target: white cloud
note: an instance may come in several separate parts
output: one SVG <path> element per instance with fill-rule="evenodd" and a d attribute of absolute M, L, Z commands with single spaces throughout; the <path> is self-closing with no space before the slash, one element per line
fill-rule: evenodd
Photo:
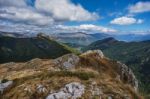
<path fill-rule="evenodd" d="M 41 32 L 50 34 L 53 33 L 71 33 L 80 32 L 91 33 L 89 34 L 94 33 L 116 33 L 117 31 L 117 30 L 110 28 L 100 26 L 91 24 L 85 24 L 72 26 L 62 25 L 57 25 L 41 26 L 43 27 L 39 26 L 30 25 L 20 24 L 9 24 L 4 22 L 0 20 L 1 23 L 4 23 L 1 25 L 0 23 L 0 30 L 5 31 L 15 32 L 19 32 L 23 33 L 26 32 L 33 33 L 37 33 Z"/>
<path fill-rule="evenodd" d="M 144 21 L 141 19 L 136 19 L 132 17 L 123 16 L 123 17 L 116 18 L 111 21 L 110 23 L 113 24 L 121 25 L 125 25 L 138 24 L 142 23 Z"/>
<path fill-rule="evenodd" d="M 19 8 L 19 9 L 15 7 L 4 7 L 0 9 L 0 11 L 4 11 L 6 13 L 0 13 L 0 18 L 6 19 L 9 20 L 16 22 L 20 22 L 29 24 L 38 25 L 46 25 L 51 24 L 55 21 L 51 18 L 52 17 L 46 16 L 37 12 L 30 8 Z"/>
<path fill-rule="evenodd" d="M 81 5 L 77 5 L 73 4 L 70 0 L 59 0 L 61 1 L 55 0 L 36 0 L 35 3 L 35 7 L 33 7 L 29 5 L 27 5 L 26 0 L 0 0 L 0 19 L 3 20 L 8 20 L 11 22 L 16 22 L 25 24 L 40 25 L 47 25 L 56 24 L 64 22 L 73 21 L 85 21 L 94 20 L 98 18 L 99 16 L 95 13 L 94 12 L 92 13 L 84 9 Z"/>
<path fill-rule="evenodd" d="M 27 6 L 25 0 L 0 0 L 0 7 L 5 6 L 9 7 L 8 6 L 22 7 L 23 7 Z"/>
<path fill-rule="evenodd" d="M 57 30 L 59 30 L 59 32 L 82 32 L 91 33 L 95 32 L 110 33 L 117 32 L 117 30 L 105 27 L 95 25 L 91 24 L 81 24 L 83 25 L 73 26 L 68 26 L 62 25 L 58 25 L 54 28 Z"/>
<path fill-rule="evenodd" d="M 47 16 L 39 12 L 35 9 L 33 7 L 29 6 L 26 4 L 26 0 L 0 0 L 0 19 L 3 20 L 7 21 L 8 19 L 11 22 L 23 23 L 24 24 L 40 25 L 44 25 L 53 24 L 54 22 L 53 18 L 51 16 Z"/>
<path fill-rule="evenodd" d="M 83 21 L 96 20 L 99 16 L 95 13 L 91 13 L 83 8 L 82 6 L 78 4 L 79 5 L 76 5 L 71 2 L 69 1 L 71 0 L 58 0 L 60 1 L 56 0 L 36 0 L 35 6 L 38 10 L 43 11 L 51 15 L 52 15 L 52 16 L 55 20 L 59 20 L 66 21 L 64 20 L 71 21 Z"/>
<path fill-rule="evenodd" d="M 148 1 L 146 2 L 139 2 L 134 5 L 130 5 L 128 8 L 130 13 L 136 13 L 149 12 L 150 10 L 150 2 Z"/>
<path fill-rule="evenodd" d="M 0 24 L 0 30 L 2 31 L 15 32 L 24 33 L 22 34 L 27 33 L 31 34 L 30 33 L 33 35 L 37 35 L 35 34 L 41 32 L 49 34 L 56 33 L 68 33 L 83 32 L 91 34 L 92 33 L 105 33 L 110 34 L 110 33 L 112 34 L 113 33 L 117 35 L 124 34 L 141 34 L 145 35 L 146 34 L 150 34 L 150 30 L 137 30 L 125 31 L 121 31 L 105 27 L 89 24 L 86 24 L 74 26 L 59 25 L 43 26 L 45 27 L 31 25 L 19 24 L 9 24 L 4 22 L 0 20 L 0 23 L 3 23 L 2 25 Z M 108 30 L 104 32 L 103 32 L 101 28 L 107 28 L 104 30 Z"/>

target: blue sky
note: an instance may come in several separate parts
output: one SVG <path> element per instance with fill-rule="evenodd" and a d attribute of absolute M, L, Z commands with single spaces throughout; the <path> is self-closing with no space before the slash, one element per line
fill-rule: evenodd
<path fill-rule="evenodd" d="M 142 24 L 135 24 L 122 26 L 118 25 L 111 25 L 109 22 L 115 18 L 123 16 L 128 16 L 126 15 L 130 14 L 128 8 L 130 5 L 134 5 L 139 2 L 149 2 L 150 0 L 108 0 L 110 1 L 106 0 L 71 0 L 75 3 L 78 4 L 78 3 L 82 5 L 85 9 L 87 9 L 92 12 L 94 11 L 98 11 L 96 12 L 103 18 L 101 18 L 95 22 L 94 23 L 94 24 L 106 26 L 110 26 L 115 28 L 117 29 L 121 29 L 123 32 L 125 28 L 126 30 L 124 31 L 128 31 L 137 30 L 138 27 L 138 30 L 149 30 L 150 28 L 150 23 L 149 16 L 150 18 L 150 13 L 149 11 L 141 13 L 137 13 L 135 14 L 134 12 L 133 16 L 134 18 L 141 19 L 144 21 Z M 89 2 L 86 2 L 87 1 Z"/>
<path fill-rule="evenodd" d="M 50 33 L 71 32 L 75 32 L 100 33 L 106 33 L 111 34 L 109 33 L 122 34 L 127 34 L 131 33 L 138 34 L 150 34 L 150 19 L 149 21 L 150 13 L 150 0 L 56 0 L 4 0 L 0 0 L 0 31 L 24 32 L 30 32 L 34 33 L 41 32 Z"/>

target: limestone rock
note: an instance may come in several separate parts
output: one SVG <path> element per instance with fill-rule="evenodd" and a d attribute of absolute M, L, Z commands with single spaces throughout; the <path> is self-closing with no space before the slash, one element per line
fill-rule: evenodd
<path fill-rule="evenodd" d="M 133 72 L 129 67 L 122 63 L 118 61 L 117 62 L 119 70 L 120 78 L 123 82 L 127 83 L 134 87 L 135 91 L 139 90 L 138 89 L 138 81 L 135 76 Z"/>
<path fill-rule="evenodd" d="M 70 83 L 66 85 L 65 86 L 64 88 L 60 89 L 61 90 L 55 93 L 51 93 L 53 94 L 48 95 L 46 99 L 69 99 L 67 98 L 71 99 L 69 98 L 74 99 L 76 99 L 80 97 L 84 94 L 85 86 L 77 82 L 74 82 Z"/>
<path fill-rule="evenodd" d="M 4 90 L 11 86 L 13 83 L 13 81 L 9 81 L 2 83 L 4 82 L 0 81 L 0 93 L 2 94 Z"/>
<path fill-rule="evenodd" d="M 32 91 L 30 87 L 28 86 L 27 85 L 24 89 L 24 91 L 29 92 L 27 93 L 32 93 Z"/>
<path fill-rule="evenodd" d="M 114 99 L 110 96 L 109 95 L 107 99 Z"/>
<path fill-rule="evenodd" d="M 37 87 L 37 92 L 40 93 L 46 93 L 47 91 L 47 90 L 43 85 L 39 84 Z"/>
<path fill-rule="evenodd" d="M 55 63 L 57 67 L 58 66 L 63 69 L 71 69 L 75 68 L 76 64 L 77 65 L 79 61 L 79 57 L 77 55 L 73 54 L 69 54 L 65 55 L 54 60 L 54 65 Z"/>
<path fill-rule="evenodd" d="M 96 82 L 94 80 L 91 84 L 91 90 L 92 96 L 101 96 L 103 93 L 102 89 L 98 87 Z"/>

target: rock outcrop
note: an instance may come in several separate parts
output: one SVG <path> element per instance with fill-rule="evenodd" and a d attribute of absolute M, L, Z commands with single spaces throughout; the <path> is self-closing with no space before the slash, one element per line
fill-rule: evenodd
<path fill-rule="evenodd" d="M 66 86 L 58 91 L 59 92 L 52 93 L 49 95 L 48 95 L 46 99 L 76 99 L 81 97 L 82 95 L 83 93 L 84 95 L 85 86 L 77 82 L 74 82 L 70 83 L 66 85 L 64 85 Z"/>
<path fill-rule="evenodd" d="M 44 87 L 46 86 L 41 85 L 40 83 L 37 87 L 37 92 L 40 93 L 46 93 L 47 91 L 48 90 Z"/>
<path fill-rule="evenodd" d="M 91 87 L 90 90 L 92 94 L 92 96 L 102 96 L 103 94 L 102 89 L 98 88 L 97 84 L 94 80 L 90 86 Z"/>
<path fill-rule="evenodd" d="M 13 81 L 8 81 L 4 82 L 0 81 L 0 92 L 2 95 L 3 91 L 4 91 L 8 88 L 13 84 Z"/>
<path fill-rule="evenodd" d="M 73 54 L 68 54 L 66 55 L 65 55 L 54 60 L 54 64 L 59 67 L 63 69 L 68 69 L 66 70 L 70 69 L 74 69 L 75 67 L 79 62 L 79 57 L 77 55 Z"/>
<path fill-rule="evenodd" d="M 119 71 L 118 71 L 120 75 L 119 75 L 121 80 L 125 83 L 127 83 L 134 87 L 134 88 L 137 92 L 138 88 L 138 81 L 135 76 L 133 72 L 129 67 L 122 63 L 118 61 L 117 60 L 118 68 Z"/>

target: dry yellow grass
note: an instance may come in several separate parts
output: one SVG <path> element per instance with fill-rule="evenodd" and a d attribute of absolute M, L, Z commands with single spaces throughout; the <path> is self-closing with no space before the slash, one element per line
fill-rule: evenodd
<path fill-rule="evenodd" d="M 61 88 L 66 84 L 70 83 L 71 82 L 79 82 L 85 85 L 86 86 L 86 90 L 81 99 L 90 99 L 88 98 L 92 96 L 90 89 L 91 91 L 91 86 L 92 82 L 96 82 L 97 88 L 101 88 L 103 92 L 102 99 L 106 99 L 109 95 L 114 95 L 113 98 L 116 99 L 122 99 L 127 95 L 132 99 L 142 99 L 133 89 L 132 87 L 127 84 L 125 84 L 117 78 L 117 70 L 115 62 L 111 61 L 110 60 L 106 58 L 101 59 L 97 58 L 96 60 L 94 55 L 88 57 L 82 56 L 80 56 L 80 61 L 78 65 L 75 69 L 69 71 L 65 71 L 58 69 L 58 67 L 53 64 L 52 60 L 36 60 L 36 59 L 26 63 L 17 63 L 12 65 L 12 67 L 6 64 L 0 65 L 1 73 L 0 71 L 1 78 L 5 78 L 13 80 L 14 82 L 13 86 L 2 95 L 4 96 L 0 96 L 1 99 L 38 99 L 44 99 L 50 92 L 59 90 Z M 39 84 L 44 85 L 45 89 L 46 87 L 46 92 L 44 93 L 38 93 L 37 91 L 37 87 Z M 93 96 L 94 99 L 99 99 L 99 97 L 97 96 Z M 29 90 L 24 90 L 27 89 Z"/>

